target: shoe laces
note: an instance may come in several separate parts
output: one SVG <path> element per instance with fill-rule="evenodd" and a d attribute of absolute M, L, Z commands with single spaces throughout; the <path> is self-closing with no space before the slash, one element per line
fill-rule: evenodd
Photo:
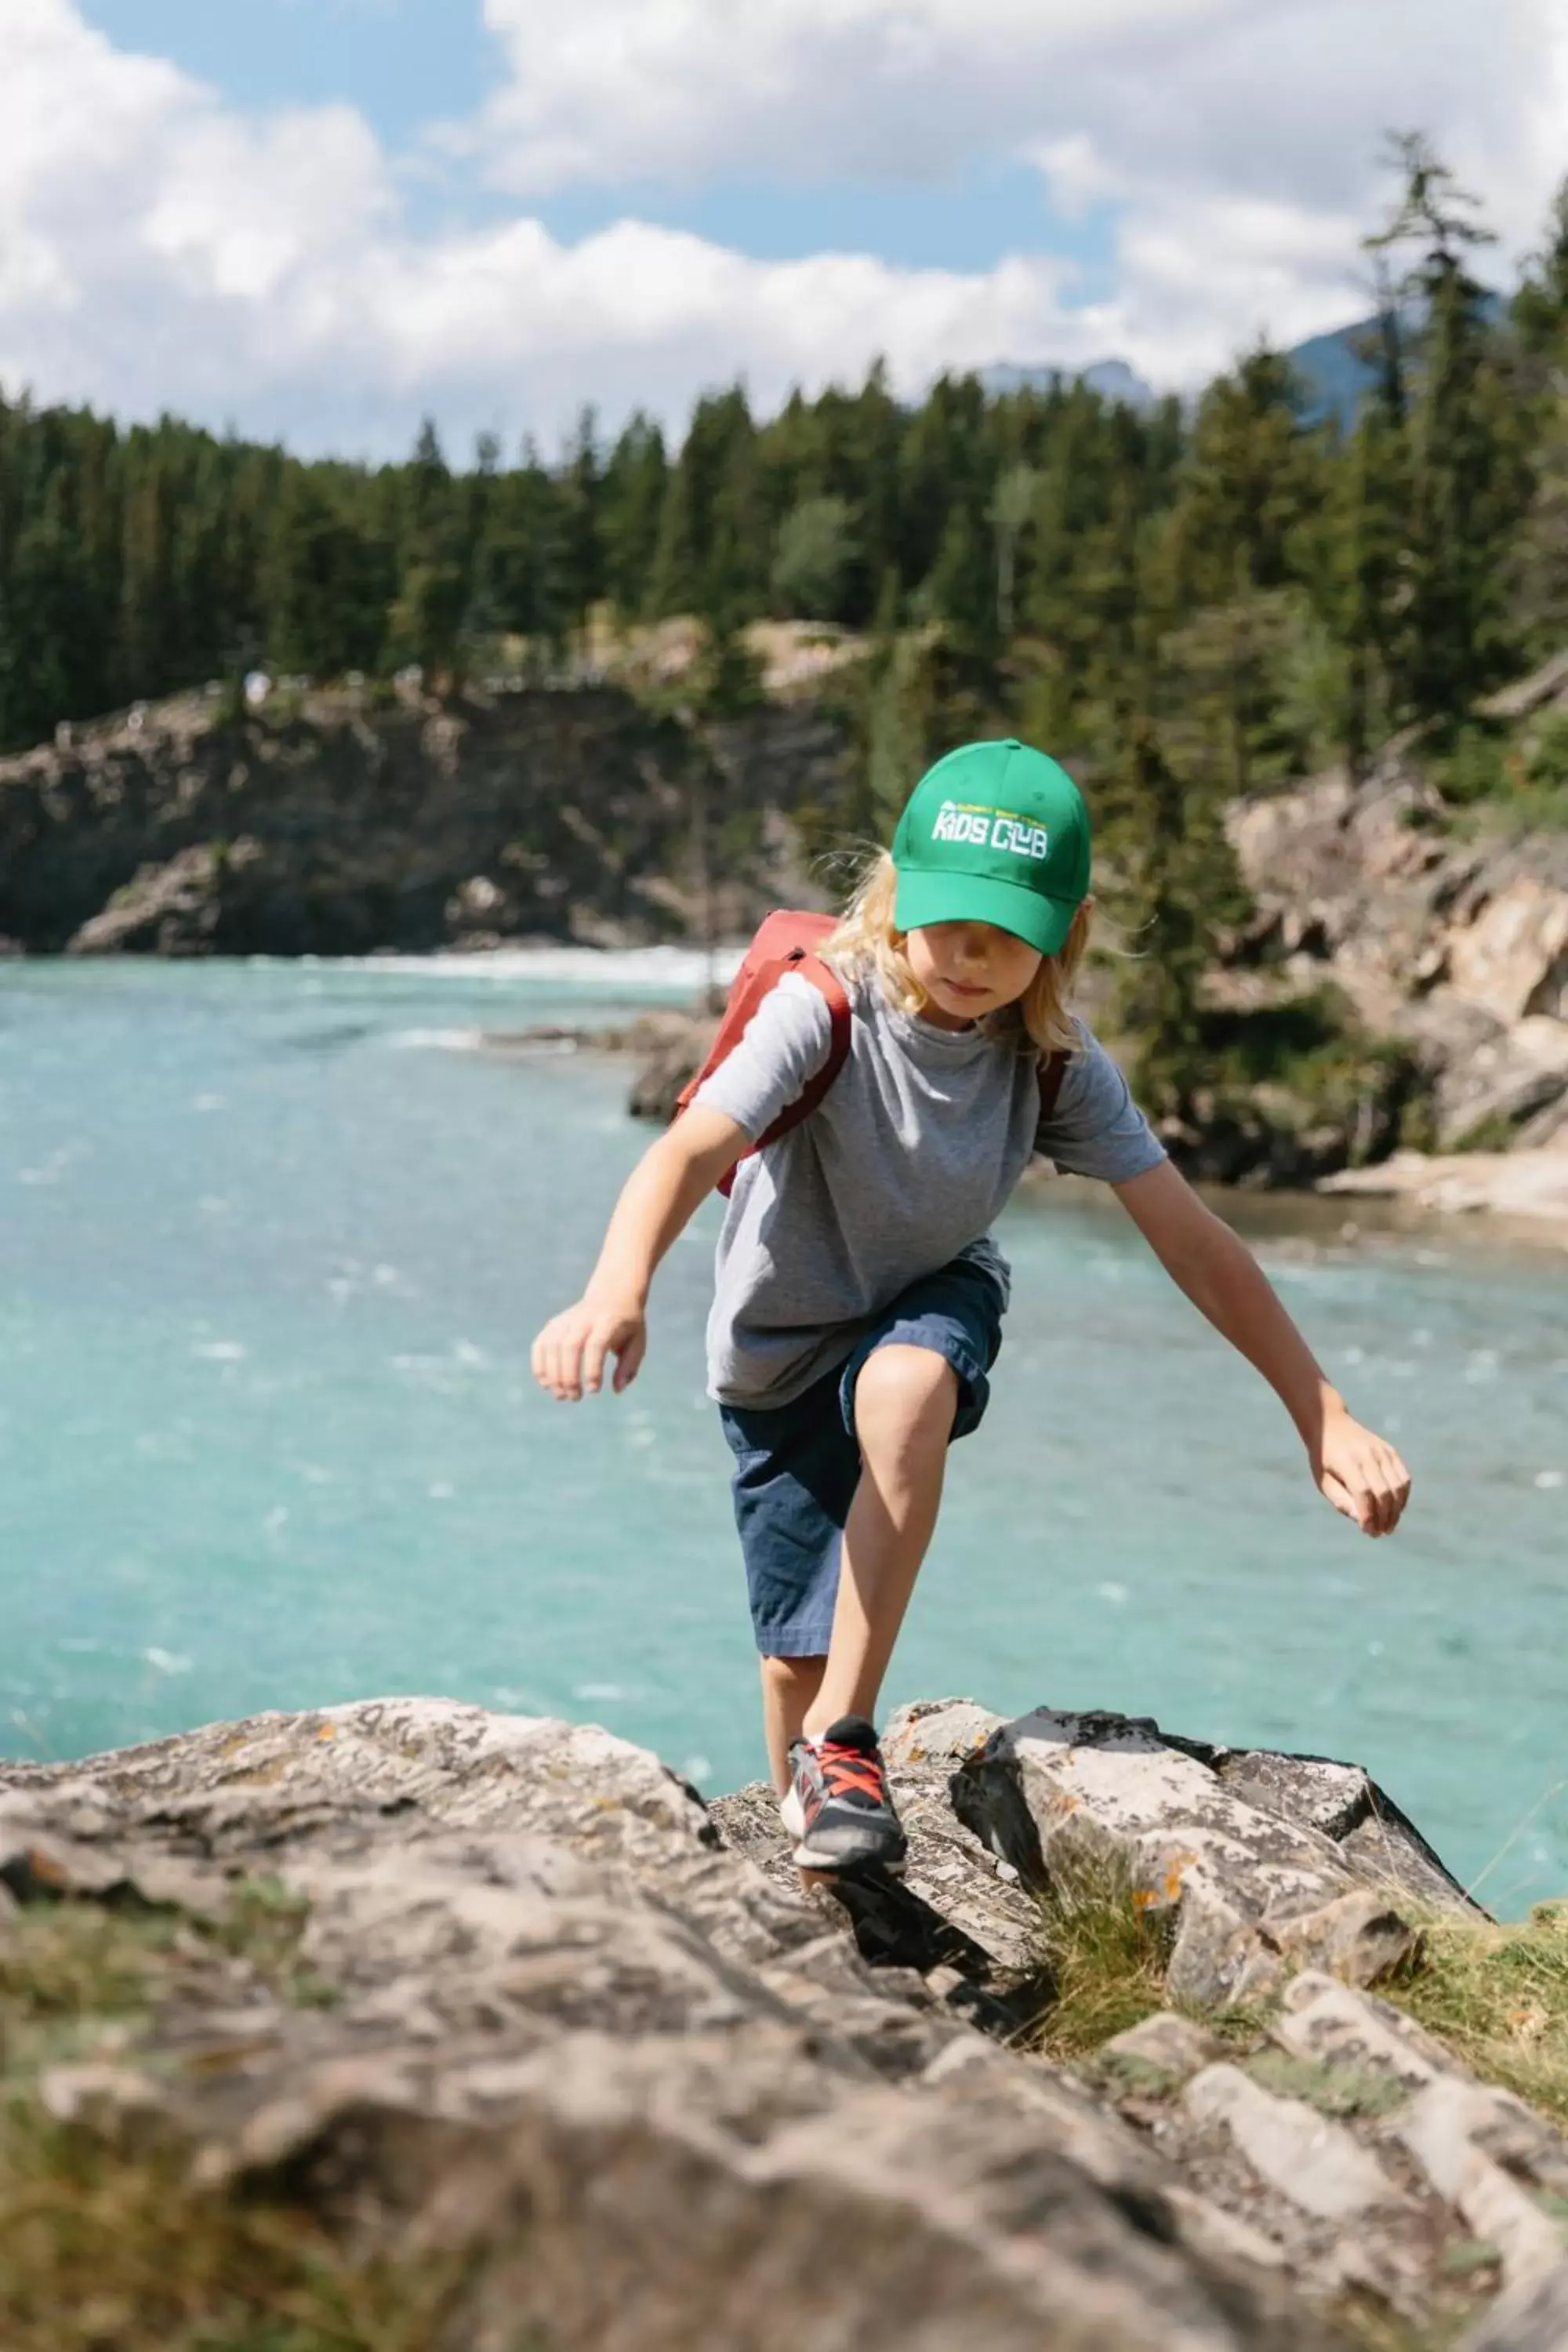
<path fill-rule="evenodd" d="M 878 1804 L 886 1803 L 886 1789 L 882 1766 L 877 1756 L 855 1746 L 825 1740 L 816 1748 L 816 1759 L 823 1778 L 826 1796 L 834 1797 L 855 1794 L 869 1797 Z"/>

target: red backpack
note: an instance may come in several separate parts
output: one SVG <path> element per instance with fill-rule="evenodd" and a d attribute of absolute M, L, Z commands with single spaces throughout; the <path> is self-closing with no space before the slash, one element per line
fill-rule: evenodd
<path fill-rule="evenodd" d="M 831 1025 L 829 1051 L 822 1067 L 741 1158 L 752 1157 L 802 1122 L 820 1106 L 845 1065 L 851 1045 L 851 1006 L 838 974 L 814 951 L 837 929 L 837 916 L 777 908 L 769 914 L 753 936 L 729 991 L 721 1024 L 704 1063 L 677 1097 L 676 1117 L 689 1108 L 700 1087 L 734 1049 L 763 1000 L 787 973 L 796 972 L 820 992 L 828 1005 Z M 1067 1055 L 1057 1051 L 1039 1062 L 1040 1116 L 1043 1122 L 1054 1110 L 1066 1070 Z M 731 1167 L 715 1189 L 728 1196 L 735 1171 Z"/>

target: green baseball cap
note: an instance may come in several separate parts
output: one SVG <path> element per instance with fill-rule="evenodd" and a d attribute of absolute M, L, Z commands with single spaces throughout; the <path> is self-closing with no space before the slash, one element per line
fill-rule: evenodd
<path fill-rule="evenodd" d="M 898 877 L 894 919 L 900 932 L 954 920 L 983 922 L 1008 931 L 1049 956 L 1059 952 L 1091 881 L 1090 828 L 1085 803 L 1069 776 L 1054 760 L 1014 739 L 972 742 L 945 754 L 917 783 L 899 822 L 891 851 Z"/>

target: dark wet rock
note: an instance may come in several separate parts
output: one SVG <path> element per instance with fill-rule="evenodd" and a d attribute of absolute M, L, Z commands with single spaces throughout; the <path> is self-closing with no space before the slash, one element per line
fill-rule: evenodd
<path fill-rule="evenodd" d="M 179 851 L 164 864 L 142 866 L 131 880 L 117 889 L 103 910 L 84 922 L 67 942 L 68 952 L 78 955 L 136 952 L 169 956 L 202 955 L 214 951 L 226 907 L 231 912 L 247 892 L 247 877 L 262 859 L 258 843 L 244 836 L 231 846 L 202 842 Z"/>
<path fill-rule="evenodd" d="M 632 1117 L 665 1124 L 674 1118 L 679 1096 L 705 1062 L 718 1024 L 712 1015 L 698 1013 L 688 1016 L 674 1014 L 643 1025 L 638 1034 L 627 1038 L 628 1048 L 637 1055 L 638 1066 L 627 1098 Z"/>
<path fill-rule="evenodd" d="M 679 1095 L 707 1057 L 717 1026 L 716 1013 L 671 1010 L 647 1013 L 624 1025 L 572 1026 L 542 1023 L 516 1032 L 488 1032 L 482 1042 L 489 1052 L 532 1055 L 584 1052 L 629 1057 L 635 1066 L 626 1101 L 631 1117 L 665 1126 L 675 1117 Z"/>

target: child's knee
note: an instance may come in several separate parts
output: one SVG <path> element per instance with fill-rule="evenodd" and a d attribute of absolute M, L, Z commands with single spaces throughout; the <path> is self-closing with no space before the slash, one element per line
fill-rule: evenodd
<path fill-rule="evenodd" d="M 959 1379 L 948 1360 L 931 1349 L 916 1346 L 890 1345 L 875 1349 L 859 1370 L 855 1388 L 855 1424 L 862 1446 L 940 1436 L 943 1441 L 951 1433 L 958 1404 Z"/>
<path fill-rule="evenodd" d="M 815 1696 L 826 1668 L 826 1659 L 824 1655 L 782 1656 L 763 1655 L 761 1660 L 763 1677 L 769 1689 L 782 1696 L 801 1693 L 808 1698 Z"/>

